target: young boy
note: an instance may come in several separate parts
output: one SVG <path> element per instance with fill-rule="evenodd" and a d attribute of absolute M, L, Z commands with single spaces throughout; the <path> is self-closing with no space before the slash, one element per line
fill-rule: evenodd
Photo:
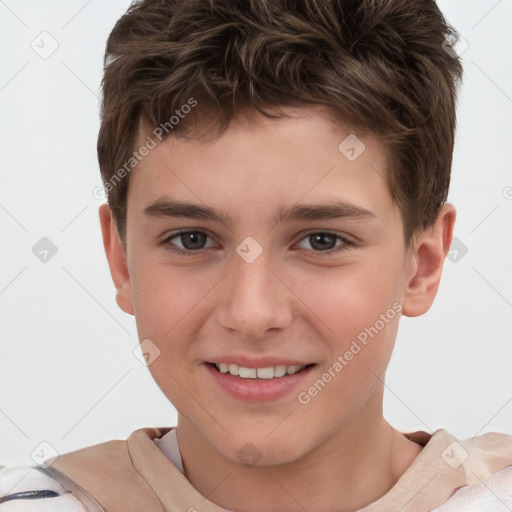
<path fill-rule="evenodd" d="M 432 0 L 156 0 L 133 4 L 113 29 L 107 44 L 98 157 L 108 202 L 99 208 L 104 245 L 121 310 L 135 316 L 142 349 L 153 378 L 178 411 L 177 427 L 141 427 L 124 440 L 115 440 L 57 456 L 37 467 L 0 470 L 0 511 L 188 511 L 287 512 L 512 510 L 512 436 L 492 432 L 462 442 L 445 431 L 401 433 L 384 420 L 382 410 L 385 371 L 392 352 L 401 315 L 415 317 L 429 311 L 438 290 L 443 264 L 452 240 L 455 212 L 447 198 L 454 138 L 457 86 L 462 76 L 462 66 L 451 45 L 456 35 Z"/>

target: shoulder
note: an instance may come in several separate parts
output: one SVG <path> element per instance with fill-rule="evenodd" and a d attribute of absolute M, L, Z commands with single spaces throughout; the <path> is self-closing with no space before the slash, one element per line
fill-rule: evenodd
<path fill-rule="evenodd" d="M 87 512 L 87 509 L 81 501 L 47 473 L 43 467 L 33 466 L 16 466 L 6 467 L 0 466 L 0 512 Z"/>
<path fill-rule="evenodd" d="M 490 432 L 485 434 L 464 440 L 453 439 L 440 455 L 450 467 L 449 471 L 457 470 L 464 474 L 464 481 L 454 488 L 448 500 L 431 512 L 454 512 L 464 510 L 490 511 L 495 512 L 512 510 L 512 436 L 504 433 Z"/>
<path fill-rule="evenodd" d="M 443 504 L 431 511 L 434 512 L 459 512 L 463 510 L 471 510 L 499 512 L 501 511 L 506 512 L 512 510 L 512 465 L 511 465 L 476 483 L 456 489 L 450 498 Z"/>

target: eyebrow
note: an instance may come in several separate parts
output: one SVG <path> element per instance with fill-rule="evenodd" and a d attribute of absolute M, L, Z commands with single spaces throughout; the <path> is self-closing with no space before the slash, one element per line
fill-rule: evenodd
<path fill-rule="evenodd" d="M 289 207 L 281 206 L 273 217 L 275 224 L 300 220 L 325 220 L 341 218 L 362 219 L 373 219 L 378 218 L 373 212 L 348 202 L 340 201 L 335 201 L 323 204 L 299 204 Z M 143 213 L 151 217 L 176 217 L 207 220 L 214 221 L 230 227 L 233 223 L 233 219 L 228 213 L 216 210 L 208 206 L 174 200 L 170 198 L 161 198 L 144 208 Z"/>

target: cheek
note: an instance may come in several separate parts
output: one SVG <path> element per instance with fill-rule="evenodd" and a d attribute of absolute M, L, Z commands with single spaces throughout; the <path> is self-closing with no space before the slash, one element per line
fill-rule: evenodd
<path fill-rule="evenodd" d="M 324 324 L 326 334 L 337 338 L 346 339 L 353 337 L 366 328 L 374 324 L 401 297 L 400 288 L 397 284 L 399 273 L 398 267 L 378 265 L 356 265 L 337 269 L 333 268 L 327 269 L 323 272 L 316 272 L 315 276 L 309 275 L 304 275 L 300 278 L 295 278 L 293 290 L 317 317 L 315 324 Z"/>
<path fill-rule="evenodd" d="M 377 375 L 381 376 L 391 356 L 401 310 L 397 282 L 398 268 L 365 265 L 360 267 L 347 268 L 335 270 L 331 269 L 323 276 L 317 275 L 313 285 L 307 286 L 305 279 L 303 288 L 297 283 L 297 293 L 311 309 L 308 324 L 318 327 L 327 349 L 326 356 L 322 361 L 322 382 L 316 381 L 316 389 L 311 390 L 313 395 L 321 389 L 324 396 L 318 402 L 326 400 L 326 404 L 336 396 L 334 402 L 340 405 L 350 403 L 356 395 L 364 396 L 375 381 Z M 331 390 L 324 393 L 327 388 Z"/>
<path fill-rule="evenodd" d="M 176 269 L 161 263 L 147 263 L 135 269 L 132 285 L 136 322 L 139 340 L 150 340 L 157 348 L 158 357 L 153 360 L 148 368 L 154 380 L 164 394 L 180 412 L 188 414 L 193 408 L 194 401 L 189 396 L 201 396 L 200 389 L 196 384 L 195 375 L 189 373 L 194 365 L 190 350 L 190 342 L 200 328 L 199 318 L 202 298 L 210 287 L 204 278 L 199 279 L 191 269 Z"/>
<path fill-rule="evenodd" d="M 194 319 L 193 310 L 213 286 L 207 278 L 207 274 L 194 272 L 193 267 L 177 269 L 161 264 L 153 264 L 149 263 L 136 268 L 132 280 L 132 288 L 137 325 L 144 330 L 145 337 L 154 337 L 164 339 L 171 337 L 174 331 L 179 330 L 179 324 L 182 320 L 187 319 L 187 326 Z"/>

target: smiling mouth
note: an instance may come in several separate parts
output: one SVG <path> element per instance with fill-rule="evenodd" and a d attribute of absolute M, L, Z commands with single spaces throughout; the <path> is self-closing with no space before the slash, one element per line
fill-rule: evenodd
<path fill-rule="evenodd" d="M 263 380 L 278 379 L 299 373 L 315 365 L 315 363 L 304 365 L 293 365 L 289 366 L 283 365 L 272 366 L 264 368 L 252 368 L 244 367 L 231 363 L 206 363 L 209 365 L 220 373 L 227 374 L 245 379 Z"/>

